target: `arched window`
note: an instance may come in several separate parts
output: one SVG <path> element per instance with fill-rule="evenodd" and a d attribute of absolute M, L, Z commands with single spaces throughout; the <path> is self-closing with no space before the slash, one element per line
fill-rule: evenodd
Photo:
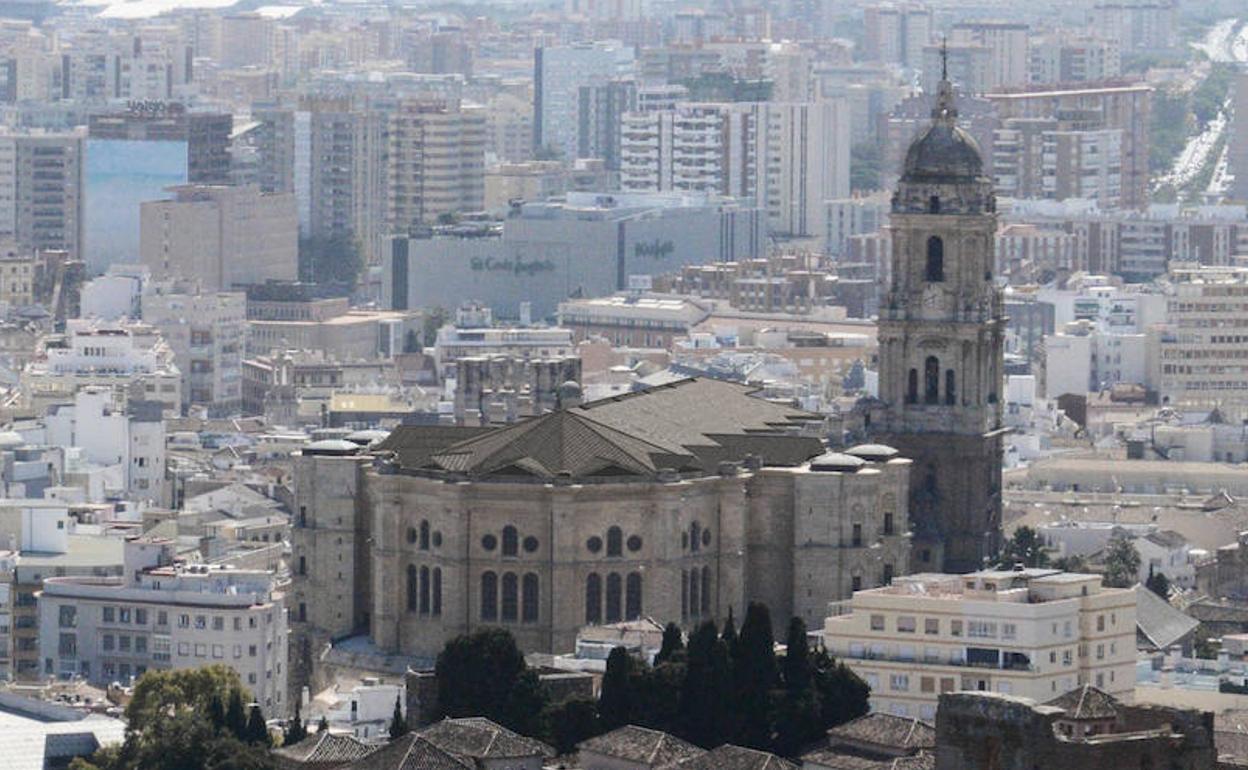
<path fill-rule="evenodd" d="M 481 606 L 480 613 L 482 621 L 496 621 L 498 616 L 498 579 L 496 574 L 490 570 L 481 575 L 481 588 L 480 592 Z"/>
<path fill-rule="evenodd" d="M 420 614 L 427 615 L 430 611 L 430 594 L 431 590 L 430 571 L 427 566 L 420 567 Z"/>
<path fill-rule="evenodd" d="M 509 556 L 513 557 L 518 555 L 519 541 L 517 528 L 509 525 L 504 527 L 502 534 L 502 555 L 505 557 Z"/>
<path fill-rule="evenodd" d="M 945 398 L 946 404 L 951 405 L 956 404 L 956 377 L 954 369 L 947 369 L 945 375 Z"/>
<path fill-rule="evenodd" d="M 909 372 L 906 398 L 906 402 L 912 404 L 917 403 L 918 399 L 918 374 L 917 369 L 911 368 Z"/>
<path fill-rule="evenodd" d="M 592 573 L 587 577 L 586 584 L 585 613 L 586 624 L 599 624 L 602 620 L 602 592 L 601 577 L 596 573 Z"/>
<path fill-rule="evenodd" d="M 937 404 L 939 401 L 939 390 L 940 368 L 938 359 L 934 356 L 930 356 L 925 360 L 924 385 L 924 395 L 925 403 L 930 404 Z"/>
<path fill-rule="evenodd" d="M 627 620 L 635 620 L 641 617 L 642 611 L 642 578 L 639 572 L 631 572 L 626 579 L 626 589 L 625 616 Z"/>
<path fill-rule="evenodd" d="M 681 575 L 681 615 L 683 621 L 689 617 L 689 574 L 687 570 L 682 570 Z"/>
<path fill-rule="evenodd" d="M 607 531 L 606 544 L 607 542 L 607 557 L 618 557 L 622 555 L 623 541 L 622 532 L 620 528 L 616 526 L 612 526 Z"/>
<path fill-rule="evenodd" d="M 701 546 L 701 528 L 699 523 L 695 521 L 690 526 L 690 540 L 691 550 L 695 552 L 699 551 Z"/>
<path fill-rule="evenodd" d="M 939 236 L 932 236 L 927 240 L 926 257 L 926 272 L 925 277 L 928 282 L 944 282 L 943 257 L 943 242 Z"/>
<path fill-rule="evenodd" d="M 712 595 L 711 586 L 711 572 L 709 567 L 703 566 L 701 573 L 701 613 L 705 616 L 709 616 L 711 612 L 711 599 Z"/>
<path fill-rule="evenodd" d="M 507 572 L 502 576 L 502 598 L 501 621 L 506 622 L 515 622 L 518 618 L 518 581 L 515 573 Z"/>
<path fill-rule="evenodd" d="M 430 542 L 430 527 L 428 521 L 421 520 L 419 534 L 419 546 L 420 550 L 428 550 Z"/>
<path fill-rule="evenodd" d="M 695 617 L 699 616 L 700 610 L 699 572 L 696 568 L 690 572 L 689 579 L 689 612 L 690 616 Z"/>
<path fill-rule="evenodd" d="M 413 565 L 408 565 L 406 572 L 406 583 L 407 611 L 415 613 L 418 608 L 418 579 L 417 568 Z"/>
<path fill-rule="evenodd" d="M 442 608 L 442 569 L 434 567 L 432 575 L 433 579 L 432 598 L 432 614 L 436 616 L 440 616 Z"/>
<path fill-rule="evenodd" d="M 523 578 L 522 585 L 522 620 L 529 623 L 537 622 L 539 617 L 539 579 L 537 573 L 526 573 Z"/>
<path fill-rule="evenodd" d="M 609 573 L 606 579 L 606 604 L 605 619 L 607 623 L 616 623 L 622 619 L 622 608 L 621 604 L 622 594 L 622 582 L 619 573 Z"/>

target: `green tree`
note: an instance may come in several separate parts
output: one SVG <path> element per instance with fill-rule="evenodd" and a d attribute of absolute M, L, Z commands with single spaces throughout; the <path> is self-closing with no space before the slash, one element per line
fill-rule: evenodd
<path fill-rule="evenodd" d="M 469 635 L 456 637 L 446 644 L 436 662 L 439 704 L 443 715 L 449 717 L 483 716 L 521 734 L 536 735 L 540 730 L 540 719 L 546 700 L 535 673 L 527 668 L 523 656 L 510 633 L 502 629 L 488 628 Z"/>
<path fill-rule="evenodd" d="M 822 727 L 828 729 L 864 715 L 869 711 L 870 686 L 846 665 L 836 661 L 822 650 L 812 656 L 813 685 L 819 701 Z"/>
<path fill-rule="evenodd" d="M 317 733 L 327 732 L 330 728 L 327 716 L 323 715 L 322 716 L 318 723 Z"/>
<path fill-rule="evenodd" d="M 686 657 L 684 676 L 680 692 L 678 719 L 673 731 L 693 743 L 708 749 L 732 740 L 736 734 L 735 695 L 733 666 L 726 642 L 718 636 L 715 624 L 711 621 L 704 621 L 690 636 Z"/>
<path fill-rule="evenodd" d="M 392 741 L 408 733 L 409 729 L 402 710 L 400 699 L 396 696 L 392 718 L 389 728 L 389 736 Z"/>
<path fill-rule="evenodd" d="M 306 728 L 301 719 L 301 703 L 296 699 L 294 716 L 287 724 L 283 736 L 283 745 L 293 745 L 305 739 L 308 734 Z"/>
<path fill-rule="evenodd" d="M 263 713 L 259 705 L 252 704 L 250 708 L 243 739 L 248 744 L 258 745 L 268 747 L 271 743 L 271 739 Z"/>
<path fill-rule="evenodd" d="M 749 605 L 739 636 L 737 654 L 733 664 L 737 690 L 737 710 L 740 715 L 740 725 L 735 743 L 748 748 L 768 750 L 772 743 L 773 691 L 778 683 L 777 671 L 770 615 L 766 605 L 755 602 Z"/>
<path fill-rule="evenodd" d="M 633 686 L 634 658 L 624 647 L 615 647 L 608 656 L 598 703 L 598 717 L 604 729 L 609 731 L 632 722 L 634 711 L 634 696 L 632 690 Z"/>
<path fill-rule="evenodd" d="M 872 141 L 856 143 L 851 147 L 850 156 L 850 186 L 851 192 L 868 192 L 880 189 L 882 158 L 879 143 Z"/>
<path fill-rule="evenodd" d="M 653 664 L 657 666 L 672 659 L 679 654 L 683 654 L 684 648 L 683 635 L 679 627 L 673 622 L 669 622 L 664 629 L 660 650 L 655 655 Z"/>
<path fill-rule="evenodd" d="M 1085 572 L 1087 568 L 1086 561 L 1081 555 L 1071 555 L 1059 558 L 1053 561 L 1051 566 L 1056 569 L 1068 572 Z"/>
<path fill-rule="evenodd" d="M 727 619 L 726 620 L 721 634 L 721 638 L 727 646 L 730 658 L 735 658 L 737 650 L 738 636 L 732 607 L 730 605 Z"/>
<path fill-rule="evenodd" d="M 596 704 L 593 700 L 573 698 L 553 706 L 547 707 L 544 718 L 546 726 L 545 739 L 553 745 L 561 755 L 571 754 L 580 742 L 605 732 L 598 717 Z"/>
<path fill-rule="evenodd" d="M 1106 549 L 1104 583 L 1110 587 L 1126 588 L 1135 585 L 1141 561 L 1139 554 L 1134 545 L 1128 537 L 1117 535 L 1110 539 Z"/>
<path fill-rule="evenodd" d="M 224 702 L 221 693 L 215 692 L 211 696 L 206 710 L 207 717 L 215 732 L 219 732 L 224 729 L 226 719 Z"/>
<path fill-rule="evenodd" d="M 806 625 L 799 617 L 793 617 L 788 628 L 786 652 L 781 665 L 784 686 L 777 712 L 775 750 L 785 756 L 797 756 L 803 748 L 819 738 L 824 732 L 820 702 L 814 687 Z"/>
<path fill-rule="evenodd" d="M 343 287 L 349 291 L 355 289 L 363 264 L 358 243 L 353 239 L 344 235 L 331 236 L 309 236 L 300 238 L 298 246 L 298 263 L 300 280 L 310 283 Z"/>
<path fill-rule="evenodd" d="M 1018 563 L 1030 568 L 1046 567 L 1049 563 L 1049 559 L 1044 542 L 1036 530 L 1028 526 L 1020 526 L 1005 543 L 1002 549 L 1000 560 L 1002 566 L 1008 568 Z"/>
<path fill-rule="evenodd" d="M 1146 587 L 1158 596 L 1168 601 L 1169 597 L 1171 584 L 1169 580 L 1165 574 L 1159 571 L 1154 573 L 1153 569 L 1150 565 L 1149 575 L 1146 582 Z"/>
<path fill-rule="evenodd" d="M 148 671 L 138 679 L 125 713 L 129 733 L 143 733 L 156 721 L 162 720 L 170 714 L 185 710 L 207 713 L 211 711 L 213 700 L 223 700 L 227 693 L 238 692 L 241 698 L 242 686 L 235 670 L 222 665 L 214 665 L 197 668 L 162 671 Z"/>
<path fill-rule="evenodd" d="M 682 655 L 676 659 L 651 667 L 643 663 L 633 666 L 632 691 L 634 699 L 634 722 L 640 726 L 676 734 L 678 730 L 680 695 L 685 675 L 686 665 Z"/>
<path fill-rule="evenodd" d="M 422 345 L 419 336 L 414 329 L 409 329 L 404 336 L 403 353 L 418 353 L 422 352 Z"/>
<path fill-rule="evenodd" d="M 448 312 L 444 307 L 436 306 L 427 311 L 424 315 L 422 325 L 423 347 L 434 347 L 437 341 L 437 332 L 448 320 Z"/>
<path fill-rule="evenodd" d="M 246 740 L 247 718 L 244 695 L 240 687 L 235 687 L 230 690 L 227 705 L 225 721 L 226 730 L 240 740 Z"/>

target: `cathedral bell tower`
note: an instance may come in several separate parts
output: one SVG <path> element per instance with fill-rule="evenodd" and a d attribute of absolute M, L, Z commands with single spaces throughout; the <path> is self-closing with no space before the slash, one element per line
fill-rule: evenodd
<path fill-rule="evenodd" d="M 912 571 L 966 572 L 983 567 L 984 559 L 997 553 L 1001 538 L 1003 338 L 1004 323 L 1002 294 L 994 279 L 994 239 L 997 221 L 992 181 L 986 176 L 975 139 L 957 126 L 953 90 L 946 76 L 942 78 L 930 126 L 910 145 L 891 210 L 892 266 L 890 283 L 879 312 L 880 399 L 886 404 L 878 430 L 885 440 L 914 462 L 911 475 Z"/>

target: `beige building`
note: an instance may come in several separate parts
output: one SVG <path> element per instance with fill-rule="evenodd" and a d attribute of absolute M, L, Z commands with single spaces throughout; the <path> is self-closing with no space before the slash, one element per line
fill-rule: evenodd
<path fill-rule="evenodd" d="M 391 232 L 404 233 L 416 226 L 435 223 L 440 216 L 482 211 L 484 207 L 484 174 L 485 118 L 483 110 L 432 102 L 403 101 L 387 113 L 387 153 L 386 157 L 387 195 L 386 221 Z"/>
<path fill-rule="evenodd" d="M 1216 268 L 1184 264 L 1171 267 L 1172 287 L 1167 298 L 1166 324 L 1148 329 L 1148 363 L 1151 382 L 1164 402 L 1176 404 L 1214 406 L 1235 404 L 1240 410 L 1248 405 L 1248 268 Z"/>
<path fill-rule="evenodd" d="M 295 658 L 306 662 L 330 640 L 365 633 L 379 651 L 431 661 L 449 638 L 487 626 L 507 627 L 527 653 L 572 651 L 580 627 L 646 617 L 691 628 L 703 620 L 742 617 L 747 601 L 766 602 L 779 628 L 795 614 L 814 627 L 823 620 L 828 602 L 849 597 L 854 590 L 885 584 L 908 569 L 907 494 L 909 463 L 888 447 L 869 445 L 826 455 L 822 417 L 753 397 L 746 386 L 714 380 L 686 380 L 647 391 L 576 406 L 499 429 L 401 426 L 368 457 L 346 441 L 313 443 L 295 458 L 292 609 L 298 619 Z"/>
<path fill-rule="evenodd" d="M 402 351 L 408 342 L 409 331 L 419 334 L 418 315 L 402 311 L 353 310 L 345 297 L 319 299 L 249 299 L 247 303 L 248 331 L 247 347 L 249 355 L 264 355 L 276 350 L 323 351 L 326 356 L 341 361 L 353 361 L 389 358 Z"/>
<path fill-rule="evenodd" d="M 240 412 L 242 405 L 242 363 L 247 331 L 245 294 L 241 292 L 216 292 L 212 293 L 147 293 L 141 298 L 144 321 L 158 328 L 173 352 L 175 361 L 182 374 L 182 407 L 203 406 L 214 416 L 233 416 Z"/>
<path fill-rule="evenodd" d="M 72 258 L 81 258 L 83 245 L 83 209 L 84 191 L 83 176 L 84 138 L 81 133 L 22 133 L 9 131 L 0 135 L 0 238 L 13 238 L 23 248 L 33 250 L 60 250 L 68 252 Z"/>
<path fill-rule="evenodd" d="M 297 277 L 298 221 L 294 194 L 284 193 L 262 194 L 257 186 L 232 187 L 201 185 L 174 187 L 174 200 L 145 202 L 141 205 L 140 226 L 140 261 L 151 270 L 154 279 L 184 278 L 197 280 L 204 291 L 219 291 L 272 280 L 293 280 Z"/>
<path fill-rule="evenodd" d="M 38 273 L 38 261 L 33 252 L 18 247 L 12 243 L 0 246 L 0 303 L 7 304 L 12 310 L 32 305 L 35 300 L 35 285 Z"/>
<path fill-rule="evenodd" d="M 1057 570 L 1017 568 L 1013 570 L 987 570 L 964 575 L 925 573 L 896 579 L 891 585 L 855 593 L 854 598 L 833 608 L 846 614 L 834 614 L 824 623 L 824 642 L 829 654 L 853 668 L 871 687 L 871 709 L 932 720 L 940 694 L 957 691 L 988 691 L 1046 701 L 1086 683 L 1120 698 L 1131 698 L 1135 683 L 1136 591 L 1103 587 L 1099 575 L 1066 573 Z"/>

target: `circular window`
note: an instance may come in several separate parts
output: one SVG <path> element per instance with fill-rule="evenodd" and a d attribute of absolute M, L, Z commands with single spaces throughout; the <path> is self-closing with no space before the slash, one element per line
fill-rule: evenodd
<path fill-rule="evenodd" d="M 588 549 L 591 553 L 598 553 L 602 550 L 603 542 L 601 538 L 597 536 L 593 536 L 588 539 L 586 544 Z"/>
<path fill-rule="evenodd" d="M 537 538 L 533 536 L 526 536 L 523 541 L 523 547 L 525 552 L 532 553 L 538 549 L 539 544 Z"/>
<path fill-rule="evenodd" d="M 681 546 L 682 550 L 689 548 L 689 539 L 688 532 L 682 531 L 681 538 Z"/>
<path fill-rule="evenodd" d="M 495 535 L 491 534 L 487 534 L 482 537 L 481 542 L 482 548 L 487 551 L 494 551 L 497 546 L 497 539 Z"/>
<path fill-rule="evenodd" d="M 707 530 L 703 530 L 701 538 L 703 546 L 710 546 L 712 538 L 709 529 L 705 529 Z"/>
<path fill-rule="evenodd" d="M 416 528 L 408 528 L 406 534 L 406 539 L 409 544 L 416 544 L 418 537 Z"/>
<path fill-rule="evenodd" d="M 442 533 L 439 531 L 434 531 L 432 535 L 432 542 L 434 547 L 441 547 L 443 541 L 442 537 Z"/>
<path fill-rule="evenodd" d="M 640 536 L 632 535 L 627 540 L 627 546 L 630 552 L 635 552 L 641 550 L 643 542 Z"/>

